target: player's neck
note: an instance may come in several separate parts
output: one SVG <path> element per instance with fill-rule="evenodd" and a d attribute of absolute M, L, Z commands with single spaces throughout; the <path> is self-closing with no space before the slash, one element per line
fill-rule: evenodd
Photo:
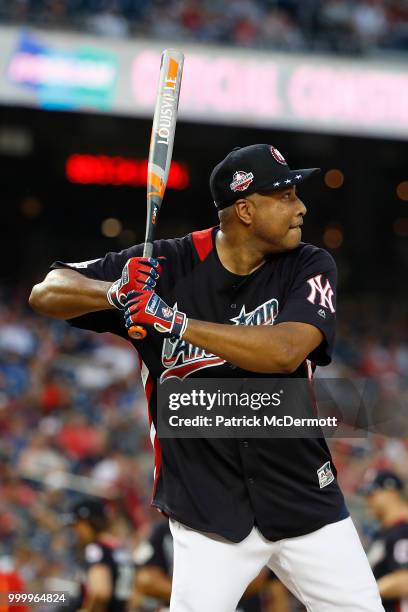
<path fill-rule="evenodd" d="M 261 266 L 265 260 L 265 255 L 249 240 L 237 234 L 230 235 L 220 229 L 217 233 L 215 243 L 218 256 L 222 265 L 229 271 L 235 274 L 243 275 L 247 275 L 251 273 Z"/>

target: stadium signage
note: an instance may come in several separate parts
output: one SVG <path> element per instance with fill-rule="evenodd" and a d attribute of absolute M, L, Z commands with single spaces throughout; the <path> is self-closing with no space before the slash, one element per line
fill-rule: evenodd
<path fill-rule="evenodd" d="M 12 53 L 7 72 L 9 80 L 19 86 L 30 90 L 35 94 L 38 105 L 46 108 L 79 109 L 83 107 L 95 107 L 101 109 L 109 108 L 117 76 L 117 61 L 115 56 L 103 50 L 90 46 L 77 46 L 67 50 L 43 43 L 41 38 L 23 30 Z"/>
<path fill-rule="evenodd" d="M 186 55 L 182 89 L 180 97 L 180 116 L 192 121 L 264 126 L 280 126 L 291 129 L 374 135 L 392 135 L 398 138 L 408 138 L 408 71 L 406 67 L 353 60 L 334 60 L 321 57 L 307 56 L 296 57 L 233 50 L 223 51 L 221 55 L 210 49 L 204 51 L 193 48 Z M 155 86 L 147 76 L 157 71 L 160 54 L 157 50 L 143 49 L 134 57 L 132 75 L 132 92 L 136 106 L 147 109 L 153 107 L 155 96 Z M 139 75 L 144 75 L 142 88 Z"/>
<path fill-rule="evenodd" d="M 352 59 L 320 55 L 272 53 L 255 50 L 182 44 L 186 58 L 180 101 L 180 119 L 195 122 L 277 128 L 358 135 L 367 135 L 408 139 L 408 64 L 398 60 Z M 11 27 L 0 27 L 0 103 L 124 114 L 128 116 L 152 117 L 154 107 L 162 44 L 144 40 L 113 40 L 85 35 L 41 31 L 27 32 Z M 167 107 L 163 106 L 161 134 L 166 141 L 166 127 L 171 110 L 170 89 Z"/>

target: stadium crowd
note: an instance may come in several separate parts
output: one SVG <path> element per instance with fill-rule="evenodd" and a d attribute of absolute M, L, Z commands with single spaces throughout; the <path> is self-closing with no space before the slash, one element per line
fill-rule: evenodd
<path fill-rule="evenodd" d="M 69 507 L 79 496 L 92 495 L 112 501 L 112 511 L 118 536 L 134 545 L 143 534 L 143 526 L 148 524 L 149 500 L 151 485 L 151 459 L 147 417 L 142 389 L 138 381 L 138 363 L 130 346 L 111 335 L 102 337 L 73 330 L 63 322 L 44 320 L 27 311 L 23 303 L 2 308 L 0 314 L 0 557 L 12 554 L 24 579 L 33 589 L 56 575 L 71 576 L 74 569 L 72 535 L 69 529 L 63 529 L 62 518 Z"/>
<path fill-rule="evenodd" d="M 75 548 L 71 531 L 63 526 L 64 513 L 73 502 L 86 493 L 107 500 L 114 523 L 115 534 L 133 549 L 144 535 L 157 514 L 149 509 L 153 458 L 148 431 L 147 411 L 139 376 L 138 360 L 130 344 L 110 334 L 94 334 L 77 330 L 63 322 L 39 317 L 27 308 L 25 295 L 18 295 L 11 304 L 1 299 L 0 314 L 0 562 L 11 555 L 21 576 L 33 591 L 55 586 L 74 575 Z M 408 353 L 407 328 L 392 310 L 385 319 L 381 306 L 372 301 L 368 307 L 366 303 L 343 305 L 334 366 L 329 366 L 329 376 L 374 376 L 384 383 L 384 390 L 397 399 L 407 395 Z M 371 435 L 363 438 L 333 440 L 332 445 L 341 483 L 350 503 L 357 498 L 357 510 L 362 511 L 356 492 L 368 467 L 391 468 L 404 477 L 408 472 L 408 443 L 403 439 Z"/>
<path fill-rule="evenodd" d="M 40 26 L 81 29 L 102 35 L 117 37 L 142 36 L 164 40 L 179 40 L 213 44 L 225 44 L 288 51 L 303 51 L 351 53 L 372 53 L 379 49 L 401 51 L 408 50 L 408 0 L 173 0 L 17 0 L 13 2 L 0 0 L 0 21 Z"/>

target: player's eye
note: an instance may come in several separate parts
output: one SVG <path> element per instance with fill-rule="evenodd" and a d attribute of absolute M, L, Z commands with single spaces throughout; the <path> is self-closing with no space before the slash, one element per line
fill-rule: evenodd
<path fill-rule="evenodd" d="M 297 200 L 297 196 L 295 191 L 291 190 L 289 190 L 283 194 L 282 199 L 284 199 L 284 201 L 293 201 L 293 202 Z"/>

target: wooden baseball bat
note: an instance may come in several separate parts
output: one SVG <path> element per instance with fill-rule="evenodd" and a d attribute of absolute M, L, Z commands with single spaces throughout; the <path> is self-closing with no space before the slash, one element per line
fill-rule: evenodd
<path fill-rule="evenodd" d="M 158 219 L 167 183 L 171 162 L 177 119 L 178 106 L 184 61 L 184 54 L 178 50 L 168 49 L 162 52 L 159 82 L 151 135 L 148 164 L 147 193 L 147 210 L 146 229 L 143 256 L 148 257 L 152 256 L 154 238 Z M 132 339 L 139 340 L 147 336 L 147 332 L 143 327 L 134 325 L 127 332 Z"/>

